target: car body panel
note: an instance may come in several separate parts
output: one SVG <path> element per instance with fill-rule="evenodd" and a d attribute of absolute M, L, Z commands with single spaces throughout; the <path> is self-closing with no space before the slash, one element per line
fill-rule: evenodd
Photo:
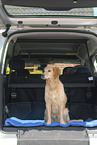
<path fill-rule="evenodd" d="M 17 145 L 17 138 L 15 133 L 7 134 L 9 133 L 3 133 L 1 130 L 0 133 L 0 145 Z"/>
<path fill-rule="evenodd" d="M 20 16 L 12 16 L 7 13 L 4 7 L 4 5 L 2 5 L 2 1 L 0 0 L 0 28 L 6 28 L 7 30 L 7 25 L 10 25 L 11 26 L 10 29 L 22 28 L 25 29 L 31 29 L 31 27 L 43 27 L 41 28 L 45 27 L 48 28 L 50 27 L 69 28 L 85 27 L 89 27 L 93 26 L 96 27 L 97 25 L 97 21 L 96 17 L 78 16 L 71 15 L 67 16 L 63 15 L 57 16 L 59 15 L 55 16 L 52 15 L 48 16 L 50 15 L 42 16 L 44 15 L 34 16 L 29 15 L 27 16 L 24 15 Z M 8 1 L 4 1 L 4 4 L 8 2 L 8 4 L 12 2 L 13 2 L 14 5 L 14 2 L 15 2 L 19 3 L 18 6 L 20 3 L 20 1 Z M 66 3 L 69 1 L 61 1 L 64 2 L 68 5 L 70 4 Z M 95 7 L 96 5 L 96 0 L 93 0 L 95 1 L 91 1 L 95 3 Z M 89 1 L 87 5 L 89 4 L 90 6 L 91 0 Z M 34 0 L 32 4 L 34 3 L 38 4 Z M 82 3 L 86 2 L 86 0 L 83 0 Z M 70 3 L 74 2 L 70 0 Z M 32 1 L 29 1 L 29 3 L 32 2 Z M 48 2 L 50 3 L 51 2 L 52 4 L 52 1 Z M 26 5 L 28 3 L 27 1 Z M 79 3 L 82 1 L 78 2 Z M 43 2 L 42 4 L 44 4 Z M 82 28 L 78 28 L 80 29 Z M 39 1 L 38 2 L 39 4 Z M 59 5 L 59 2 L 58 3 Z"/>
<path fill-rule="evenodd" d="M 61 1 L 57 0 L 52 0 L 46 1 L 48 0 L 41 0 L 43 1 L 37 0 L 38 1 L 34 0 L 33 1 L 31 0 L 28 1 L 24 0 L 20 0 L 22 1 L 18 0 L 17 1 L 15 0 L 10 1 L 12 0 L 4 0 L 2 1 L 4 5 L 8 5 L 21 6 L 25 6 L 36 7 L 40 7 L 50 10 L 64 10 L 64 9 L 66 10 L 74 8 L 85 7 L 93 7 L 97 6 L 97 1 L 95 0 L 88 0 L 88 3 L 87 0 L 59 0 Z"/>

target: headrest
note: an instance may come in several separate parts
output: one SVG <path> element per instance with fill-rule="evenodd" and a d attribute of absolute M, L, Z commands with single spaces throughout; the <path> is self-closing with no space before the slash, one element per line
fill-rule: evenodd
<path fill-rule="evenodd" d="M 65 67 L 63 70 L 63 75 L 67 74 L 71 74 L 70 73 L 73 67 Z"/>
<path fill-rule="evenodd" d="M 25 68 L 25 64 L 24 60 L 22 60 L 19 56 L 15 56 L 11 58 L 9 62 L 9 66 L 11 70 L 23 70 Z"/>
<path fill-rule="evenodd" d="M 74 67 L 68 67 L 64 68 L 63 73 L 63 75 L 68 74 L 66 75 L 71 74 L 86 74 L 91 75 L 91 73 L 89 69 L 85 66 L 79 65 L 78 65 Z"/>
<path fill-rule="evenodd" d="M 44 69 L 47 65 L 48 64 L 41 64 L 40 68 L 39 66 L 38 69 L 43 71 Z"/>

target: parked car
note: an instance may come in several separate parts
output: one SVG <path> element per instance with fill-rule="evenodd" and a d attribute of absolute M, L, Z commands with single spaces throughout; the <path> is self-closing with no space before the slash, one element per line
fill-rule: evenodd
<path fill-rule="evenodd" d="M 0 1 L 0 73 L 0 145 L 27 145 L 38 144 L 43 145 L 48 144 L 55 145 L 53 144 L 80 145 L 97 145 L 97 33 L 97 16 L 96 11 L 97 1 L 95 0 L 72 0 L 59 0 L 39 1 L 33 0 L 25 1 L 20 0 L 14 1 L 4 0 Z M 60 68 L 62 73 L 60 76 L 60 79 L 64 85 L 64 89 L 68 97 L 67 106 L 69 110 L 70 119 L 82 119 L 84 124 L 69 124 L 69 126 L 46 126 L 44 122 L 44 115 L 45 105 L 44 96 L 45 80 L 41 79 L 41 74 L 43 73 L 44 67 L 48 64 L 54 64 Z M 34 126 L 30 125 L 31 121 L 38 121 L 44 124 L 38 124 L 35 122 Z M 28 121 L 30 122 L 28 125 Z"/>

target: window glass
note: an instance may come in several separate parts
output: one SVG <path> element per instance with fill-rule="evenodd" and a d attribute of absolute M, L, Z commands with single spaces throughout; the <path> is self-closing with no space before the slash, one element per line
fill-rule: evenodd
<path fill-rule="evenodd" d="M 97 59 L 95 59 L 94 64 L 95 71 L 97 74 Z"/>
<path fill-rule="evenodd" d="M 75 8 L 68 10 L 56 11 L 46 10 L 43 8 L 28 7 L 24 7 L 14 6 L 5 5 L 5 8 L 8 14 L 11 15 L 15 15 L 13 16 L 19 15 L 23 15 L 27 16 L 25 15 L 29 16 L 31 15 L 35 16 L 36 15 L 41 16 L 45 15 L 43 16 L 47 15 L 45 16 L 50 15 L 64 15 L 79 16 L 97 16 L 97 10 L 96 6 L 95 8 Z"/>
<path fill-rule="evenodd" d="M 41 65 L 37 64 L 35 64 L 31 66 L 31 64 L 27 63 L 29 64 L 26 63 L 25 69 L 29 70 L 29 73 L 32 74 L 42 74 L 43 72 L 44 71 L 40 69 Z M 64 68 L 67 67 L 73 67 L 77 65 L 81 65 L 80 64 L 76 64 L 68 63 L 67 64 L 63 63 L 56 63 L 54 64 L 55 66 L 60 68 L 62 74 Z M 10 70 L 9 63 L 6 68 L 6 74 L 10 74 L 11 72 L 15 72 L 15 70 Z M 48 64 L 50 66 L 53 64 Z"/>

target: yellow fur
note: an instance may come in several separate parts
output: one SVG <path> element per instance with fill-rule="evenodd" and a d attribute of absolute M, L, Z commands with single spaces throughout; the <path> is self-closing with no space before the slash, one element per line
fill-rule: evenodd
<path fill-rule="evenodd" d="M 65 108 L 66 103 L 67 101 L 67 97 L 64 91 L 64 87 L 60 80 L 59 81 L 59 76 L 61 73 L 60 69 L 57 67 L 51 66 L 47 66 L 44 70 L 44 79 L 46 79 L 45 94 L 45 99 L 46 105 L 45 116 L 44 118 L 47 123 L 47 124 L 51 124 L 51 122 L 61 122 L 59 123 L 64 124 L 69 121 L 69 116 L 68 112 L 69 112 L 67 108 Z"/>

